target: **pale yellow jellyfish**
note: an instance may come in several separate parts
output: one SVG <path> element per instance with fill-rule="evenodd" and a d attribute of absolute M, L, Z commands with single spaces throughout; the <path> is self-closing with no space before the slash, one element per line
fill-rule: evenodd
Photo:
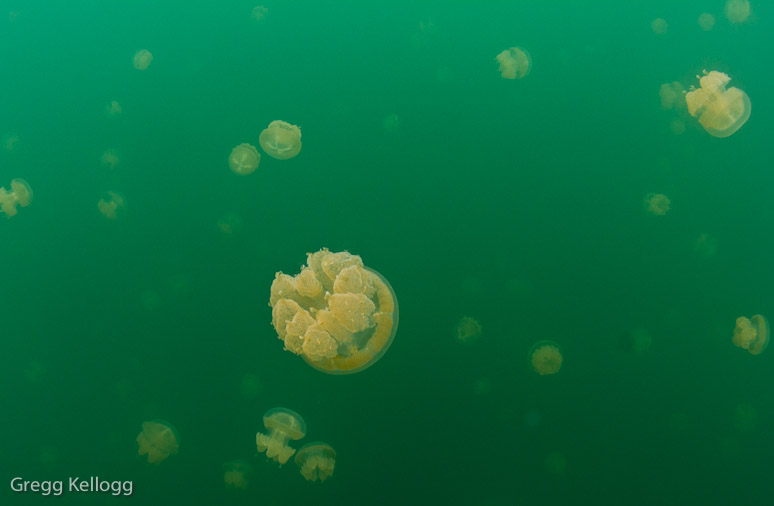
<path fill-rule="evenodd" d="M 651 28 L 654 33 L 659 35 L 663 35 L 667 33 L 668 29 L 668 24 L 666 20 L 662 18 L 655 18 L 651 23 Z"/>
<path fill-rule="evenodd" d="M 300 467 L 300 472 L 306 480 L 323 482 L 333 475 L 335 466 L 336 453 L 332 447 L 326 443 L 322 442 L 315 442 L 304 445 L 298 452 L 295 458 L 295 463 Z"/>
<path fill-rule="evenodd" d="M 106 218 L 110 220 L 115 220 L 126 214 L 126 202 L 124 197 L 119 193 L 111 191 L 107 191 L 97 203 L 97 207 L 100 213 Z"/>
<path fill-rule="evenodd" d="M 251 465 L 243 460 L 236 460 L 224 464 L 224 480 L 226 487 L 230 489 L 245 490 L 248 486 L 250 477 L 253 470 Z"/>
<path fill-rule="evenodd" d="M 135 53 L 133 60 L 134 67 L 138 70 L 144 71 L 149 67 L 153 59 L 152 53 L 146 49 L 141 49 Z"/>
<path fill-rule="evenodd" d="M 269 9 L 262 5 L 258 5 L 251 10 L 251 16 L 253 20 L 259 22 L 265 19 L 268 15 Z"/>
<path fill-rule="evenodd" d="M 11 152 L 15 150 L 18 146 L 20 141 L 20 137 L 15 134 L 11 134 L 4 137 L 2 141 L 2 146 L 6 151 Z"/>
<path fill-rule="evenodd" d="M 475 319 L 467 316 L 460 319 L 455 328 L 455 334 L 458 341 L 465 344 L 470 344 L 474 343 L 480 339 L 483 330 L 481 324 Z"/>
<path fill-rule="evenodd" d="M 120 161 L 119 155 L 117 151 L 113 149 L 109 149 L 102 153 L 100 160 L 101 164 L 106 168 L 111 169 L 115 169 L 118 165 Z"/>
<path fill-rule="evenodd" d="M 105 109 L 107 115 L 113 117 L 120 115 L 122 111 L 121 105 L 115 100 L 108 103 Z"/>
<path fill-rule="evenodd" d="M 727 0 L 725 7 L 725 13 L 728 20 L 733 23 L 741 23 L 745 21 L 749 18 L 751 11 L 751 7 L 748 0 Z"/>
<path fill-rule="evenodd" d="M 768 344 L 770 336 L 769 326 L 767 320 L 764 316 L 757 314 L 750 318 L 742 317 L 737 318 L 732 341 L 735 346 L 745 349 L 752 355 L 757 355 L 763 352 L 766 348 Z"/>
<path fill-rule="evenodd" d="M 4 187 L 0 187 L 0 211 L 4 212 L 9 217 L 15 216 L 18 213 L 17 206 L 26 207 L 32 202 L 32 191 L 28 183 L 24 179 L 16 178 L 11 181 L 11 191 L 7 191 Z"/>
<path fill-rule="evenodd" d="M 699 15 L 697 22 L 703 31 L 709 31 L 713 29 L 716 21 L 714 16 L 710 13 L 705 12 Z"/>
<path fill-rule="evenodd" d="M 139 446 L 138 455 L 147 455 L 148 462 L 152 464 L 159 464 L 171 455 L 177 454 L 179 447 L 179 437 L 174 427 L 170 423 L 160 420 L 144 421 L 142 427 L 142 431 L 137 438 L 137 442 Z"/>
<path fill-rule="evenodd" d="M 267 457 L 273 459 L 281 465 L 286 463 L 297 451 L 287 445 L 288 440 L 298 440 L 306 436 L 306 426 L 302 416 L 288 409 L 279 407 L 269 410 L 263 417 L 264 426 L 268 431 L 268 435 L 258 432 L 256 436 L 257 450 L 262 453 L 266 452 Z"/>
<path fill-rule="evenodd" d="M 520 79 L 528 75 L 531 70 L 532 62 L 530 54 L 524 49 L 520 47 L 512 47 L 498 54 L 495 59 L 499 64 L 498 70 L 503 78 L 510 79 Z"/>
<path fill-rule="evenodd" d="M 301 141 L 301 132 L 299 127 L 280 120 L 276 120 L 271 122 L 267 128 L 262 131 L 259 137 L 259 143 L 262 149 L 270 156 L 280 160 L 284 160 L 295 157 L 300 151 L 302 146 Z"/>
<path fill-rule="evenodd" d="M 738 130 L 749 118 L 751 111 L 751 104 L 749 98 L 744 91 L 734 87 L 725 88 L 730 81 L 730 77 L 726 74 L 716 71 L 704 72 L 704 76 L 697 76 L 700 81 L 700 88 L 692 87 L 685 97 L 689 113 L 694 117 L 698 117 L 700 123 L 710 135 L 721 138 L 730 136 Z"/>
<path fill-rule="evenodd" d="M 230 154 L 229 159 L 229 166 L 234 173 L 241 175 L 248 175 L 254 172 L 257 168 L 260 162 L 260 155 L 255 147 L 247 143 L 242 143 L 234 148 Z"/>
<path fill-rule="evenodd" d="M 677 81 L 674 81 L 670 83 L 665 83 L 660 86 L 659 94 L 661 99 L 661 105 L 663 109 L 675 109 L 673 108 L 681 109 L 686 107 L 684 98 L 685 90 L 681 83 Z"/>
<path fill-rule="evenodd" d="M 647 193 L 643 201 L 645 210 L 649 213 L 654 215 L 661 216 L 665 215 L 670 209 L 671 201 L 665 194 Z"/>
<path fill-rule="evenodd" d="M 558 344 L 552 341 L 542 340 L 533 345 L 529 352 L 529 361 L 534 371 L 541 375 L 551 375 L 556 373 L 560 370 L 563 360 L 561 350 Z"/>
<path fill-rule="evenodd" d="M 243 225 L 243 221 L 240 215 L 235 212 L 229 212 L 222 216 L 216 223 L 217 227 L 224 235 L 231 236 L 239 233 L 242 229 Z"/>
<path fill-rule="evenodd" d="M 307 264 L 297 276 L 291 276 L 278 272 L 271 287 L 272 324 L 288 351 L 302 356 L 312 367 L 329 374 L 350 374 L 364 370 L 378 361 L 391 345 L 398 326 L 398 309 L 396 297 L 388 282 L 377 272 L 364 267 L 361 257 L 345 252 L 333 253 L 325 248 L 317 252 L 307 254 Z"/>

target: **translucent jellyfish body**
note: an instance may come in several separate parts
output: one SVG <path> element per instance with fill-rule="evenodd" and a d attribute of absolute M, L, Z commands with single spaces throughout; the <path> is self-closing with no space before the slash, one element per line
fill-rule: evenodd
<path fill-rule="evenodd" d="M 9 217 L 15 216 L 18 213 L 17 206 L 26 207 L 32 202 L 32 191 L 28 183 L 24 179 L 16 178 L 11 181 L 11 190 L 7 191 L 4 187 L 0 187 L 0 211 L 4 212 Z"/>
<path fill-rule="evenodd" d="M 142 427 L 142 431 L 136 439 L 139 446 L 138 455 L 147 455 L 148 462 L 152 464 L 159 464 L 171 455 L 176 454 L 179 448 L 179 437 L 176 430 L 170 423 L 160 420 L 144 421 Z"/>
<path fill-rule="evenodd" d="M 767 347 L 770 337 L 770 332 L 767 320 L 764 316 L 758 314 L 750 318 L 742 317 L 737 318 L 732 341 L 735 346 L 745 349 L 752 355 L 757 355 L 763 352 Z"/>
<path fill-rule="evenodd" d="M 499 71 L 502 77 L 508 79 L 520 79 L 528 75 L 531 69 L 532 62 L 529 53 L 521 47 L 512 47 L 498 54 L 495 59 L 499 64 Z"/>
<path fill-rule="evenodd" d="M 285 464 L 297 451 L 287 445 L 288 440 L 298 440 L 306 436 L 306 426 L 302 416 L 288 409 L 279 407 L 269 410 L 263 417 L 264 426 L 268 430 L 268 434 L 256 433 L 256 441 L 258 452 L 266 452 L 267 457 L 277 461 L 280 465 Z"/>
<path fill-rule="evenodd" d="M 685 95 L 687 108 L 692 117 L 698 117 L 699 122 L 710 135 L 721 138 L 730 136 L 743 126 L 750 116 L 751 106 L 749 98 L 744 91 L 734 87 L 725 88 L 730 81 L 730 77 L 726 74 L 717 71 L 705 72 L 705 76 L 699 76 L 700 88 L 694 88 Z"/>
<path fill-rule="evenodd" d="M 553 341 L 545 340 L 541 340 L 533 345 L 529 352 L 529 361 L 534 371 L 541 375 L 551 375 L 557 373 L 560 369 L 563 361 L 563 357 L 559 345 Z"/>
<path fill-rule="evenodd" d="M 229 166 L 232 171 L 240 175 L 246 175 L 250 174 L 256 170 L 260 162 L 260 155 L 255 147 L 247 143 L 242 143 L 233 149 L 229 157 Z"/>
<path fill-rule="evenodd" d="M 481 337 L 483 330 L 481 324 L 475 319 L 471 317 L 463 317 L 457 324 L 455 330 L 456 336 L 458 341 L 465 344 L 471 344 L 477 342 Z"/>
<path fill-rule="evenodd" d="M 248 463 L 243 460 L 236 460 L 226 463 L 224 466 L 224 481 L 227 488 L 242 490 L 248 488 L 249 480 L 253 470 L 249 463 Z"/>
<path fill-rule="evenodd" d="M 262 149 L 270 156 L 279 160 L 283 160 L 295 157 L 300 151 L 302 146 L 301 141 L 301 132 L 299 127 L 280 120 L 276 120 L 271 122 L 267 128 L 262 131 L 259 137 L 259 143 Z"/>
<path fill-rule="evenodd" d="M 119 193 L 108 190 L 98 202 L 97 207 L 100 213 L 106 218 L 110 220 L 115 220 L 126 214 L 126 202 L 124 197 Z"/>
<path fill-rule="evenodd" d="M 686 106 L 684 98 L 684 89 L 681 83 L 677 81 L 672 81 L 674 82 L 662 84 L 660 88 L 659 93 L 661 100 L 661 105 L 663 109 L 680 109 Z"/>
<path fill-rule="evenodd" d="M 644 197 L 643 204 L 645 209 L 648 213 L 659 216 L 665 215 L 670 209 L 671 201 L 665 194 L 649 193 Z"/>
<path fill-rule="evenodd" d="M 304 445 L 298 452 L 295 458 L 295 463 L 300 467 L 300 472 L 307 481 L 319 481 L 323 482 L 334 474 L 336 453 L 333 448 L 329 445 L 323 442 L 315 442 Z"/>
<path fill-rule="evenodd" d="M 751 7 L 748 0 L 727 0 L 725 7 L 725 13 L 728 20 L 733 23 L 741 23 L 745 21 L 749 18 L 751 11 Z"/>
<path fill-rule="evenodd" d="M 153 56 L 151 52 L 146 49 L 141 49 L 135 53 L 133 60 L 134 67 L 138 70 L 144 71 L 148 68 L 153 60 Z"/>
<path fill-rule="evenodd" d="M 391 345 L 398 325 L 398 307 L 395 295 L 388 282 L 377 272 L 364 267 L 361 257 L 345 252 L 333 253 L 325 248 L 307 256 L 307 264 L 296 277 L 277 272 L 271 288 L 272 323 L 287 350 L 303 357 L 312 367 L 329 374 L 350 374 L 364 370 L 378 361 Z"/>

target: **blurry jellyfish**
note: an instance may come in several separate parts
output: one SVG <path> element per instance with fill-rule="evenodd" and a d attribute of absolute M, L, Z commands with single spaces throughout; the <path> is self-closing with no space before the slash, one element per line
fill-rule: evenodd
<path fill-rule="evenodd" d="M 138 70 L 143 71 L 147 69 L 153 60 L 153 56 L 151 52 L 146 49 L 141 49 L 135 53 L 133 61 L 134 67 Z"/>
<path fill-rule="evenodd" d="M 247 399 L 256 399 L 263 391 L 263 385 L 260 379 L 256 374 L 248 373 L 242 377 L 240 387 L 241 395 Z"/>
<path fill-rule="evenodd" d="M 100 213 L 106 218 L 110 220 L 114 220 L 126 214 L 126 202 L 124 197 L 119 193 L 111 191 L 107 191 L 97 203 L 97 207 Z"/>
<path fill-rule="evenodd" d="M 670 131 L 675 135 L 681 135 L 685 132 L 686 126 L 685 121 L 681 118 L 675 118 L 670 121 L 669 126 Z"/>
<path fill-rule="evenodd" d="M 251 16 L 253 20 L 259 22 L 265 19 L 268 15 L 269 9 L 262 5 L 258 5 L 251 10 Z"/>
<path fill-rule="evenodd" d="M 260 162 L 260 155 L 255 147 L 247 143 L 242 143 L 234 148 L 230 154 L 229 159 L 229 166 L 234 173 L 241 175 L 248 175 L 254 172 L 257 168 Z"/>
<path fill-rule="evenodd" d="M 15 216 L 18 213 L 17 206 L 26 207 L 32 202 L 32 191 L 28 183 L 24 179 L 16 178 L 11 181 L 11 192 L 7 191 L 4 187 L 0 187 L 0 211 L 4 212 L 9 217 Z"/>
<path fill-rule="evenodd" d="M 741 23 L 747 20 L 751 12 L 751 7 L 748 0 L 727 0 L 725 7 L 725 13 L 728 20 L 732 23 Z"/>
<path fill-rule="evenodd" d="M 276 159 L 283 160 L 295 157 L 300 151 L 302 146 L 301 141 L 301 132 L 299 127 L 280 120 L 276 120 L 271 122 L 267 128 L 262 131 L 259 137 L 259 143 L 262 149 L 270 156 Z"/>
<path fill-rule="evenodd" d="M 120 104 L 115 99 L 106 105 L 105 110 L 107 115 L 113 117 L 120 115 L 122 112 L 122 108 Z"/>
<path fill-rule="evenodd" d="M 4 137 L 2 141 L 2 145 L 5 150 L 9 152 L 14 151 L 18 146 L 20 141 L 20 137 L 15 134 L 11 134 Z"/>
<path fill-rule="evenodd" d="M 179 448 L 179 437 L 175 429 L 170 423 L 160 420 L 144 421 L 142 427 L 142 431 L 137 438 L 137 442 L 139 446 L 138 455 L 142 456 L 147 454 L 148 462 L 152 464 L 159 464 L 168 457 L 177 453 Z"/>
<path fill-rule="evenodd" d="M 709 31 L 713 29 L 715 24 L 715 18 L 711 13 L 703 12 L 698 18 L 698 23 L 702 30 Z"/>
<path fill-rule="evenodd" d="M 549 473 L 557 475 L 563 475 L 565 472 L 567 464 L 567 459 L 565 455 L 557 451 L 553 451 L 546 455 L 544 460 L 544 464 L 545 468 Z"/>
<path fill-rule="evenodd" d="M 664 194 L 648 193 L 645 197 L 643 202 L 646 211 L 651 214 L 659 216 L 663 216 L 669 211 L 671 202 L 669 198 Z"/>
<path fill-rule="evenodd" d="M 482 325 L 475 319 L 467 316 L 460 319 L 455 328 L 455 334 L 458 341 L 464 344 L 471 344 L 477 342 L 480 338 L 482 334 Z"/>
<path fill-rule="evenodd" d="M 333 475 L 335 465 L 336 453 L 332 447 L 326 443 L 322 442 L 313 442 L 305 445 L 299 449 L 294 461 L 299 466 L 301 474 L 309 481 L 316 481 L 319 479 L 321 483 Z"/>
<path fill-rule="evenodd" d="M 120 160 L 117 151 L 113 149 L 107 149 L 102 155 L 100 161 L 103 166 L 109 169 L 115 169 L 119 163 Z"/>
<path fill-rule="evenodd" d="M 271 286 L 270 305 L 272 309 L 272 323 L 287 351 L 301 355 L 308 364 L 320 371 L 330 374 L 350 374 L 364 370 L 378 361 L 391 345 L 398 326 L 398 309 L 396 297 L 388 282 L 379 273 L 364 266 L 361 257 L 345 252 L 333 253 L 326 248 L 307 255 L 307 264 L 297 276 L 291 276 L 278 272 Z"/>
<path fill-rule="evenodd" d="M 622 335 L 619 339 L 619 344 L 622 350 L 635 353 L 637 354 L 645 352 L 652 346 L 653 339 L 647 330 L 641 328 L 637 328 Z"/>
<path fill-rule="evenodd" d="M 521 79 L 530 73 L 532 64 L 531 57 L 525 49 L 518 47 L 512 47 L 498 54 L 495 59 L 500 64 L 498 69 L 504 79 Z"/>
<path fill-rule="evenodd" d="M 661 100 L 661 105 L 663 109 L 675 109 L 673 108 L 681 109 L 686 106 L 684 98 L 685 89 L 679 81 L 672 81 L 674 82 L 662 84 L 660 88 L 659 93 Z"/>
<path fill-rule="evenodd" d="M 704 76 L 697 76 L 701 82 L 699 88 L 692 87 L 685 97 L 686 102 L 690 115 L 698 118 L 700 123 L 710 135 L 721 138 L 728 137 L 737 131 L 749 118 L 751 111 L 751 104 L 749 98 L 745 92 L 735 87 L 725 88 L 730 81 L 730 77 L 726 74 L 716 71 L 704 72 Z"/>
<path fill-rule="evenodd" d="M 666 20 L 662 18 L 655 18 L 651 23 L 651 28 L 654 33 L 659 35 L 663 35 L 667 33 L 668 29 L 668 24 Z"/>
<path fill-rule="evenodd" d="M 770 336 L 769 326 L 767 320 L 764 316 L 758 314 L 753 316 L 749 319 L 742 316 L 737 318 L 732 341 L 735 346 L 745 349 L 752 355 L 757 355 L 763 352 L 766 348 L 768 344 Z"/>
<path fill-rule="evenodd" d="M 222 216 L 217 222 L 218 229 L 224 234 L 229 236 L 237 234 L 240 232 L 243 226 L 243 222 L 241 216 L 233 211 Z"/>
<path fill-rule="evenodd" d="M 556 373 L 560 370 L 563 360 L 562 354 L 559 345 L 553 341 L 545 340 L 541 340 L 533 345 L 529 352 L 529 361 L 534 371 L 541 375 L 551 375 Z"/>
<path fill-rule="evenodd" d="M 715 255 L 717 251 L 717 238 L 707 233 L 703 233 L 693 242 L 693 248 L 696 253 L 703 257 L 710 257 Z"/>
<path fill-rule="evenodd" d="M 248 486 L 250 477 L 253 470 L 251 465 L 243 460 L 235 460 L 224 464 L 224 480 L 226 487 L 232 489 L 245 490 Z"/>
<path fill-rule="evenodd" d="M 296 450 L 287 445 L 288 440 L 298 440 L 306 436 L 306 426 L 302 416 L 288 409 L 279 407 L 269 410 L 263 417 L 264 426 L 268 431 L 268 435 L 258 432 L 256 436 L 257 450 L 262 453 L 266 452 L 267 457 L 273 459 L 281 465 L 286 463 Z"/>
<path fill-rule="evenodd" d="M 750 404 L 746 403 L 742 403 L 736 406 L 733 420 L 735 428 L 741 432 L 751 432 L 758 426 L 758 411 Z"/>
<path fill-rule="evenodd" d="M 383 127 L 386 132 L 391 133 L 397 132 L 400 126 L 400 120 L 398 114 L 391 114 L 386 116 L 383 122 Z"/>

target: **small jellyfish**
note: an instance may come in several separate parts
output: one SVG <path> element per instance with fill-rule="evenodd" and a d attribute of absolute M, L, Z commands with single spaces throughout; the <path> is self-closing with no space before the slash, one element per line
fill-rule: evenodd
<path fill-rule="evenodd" d="M 725 7 L 725 13 L 728 20 L 732 23 L 742 23 L 747 20 L 751 12 L 751 7 L 748 0 L 727 0 Z"/>
<path fill-rule="evenodd" d="M 668 29 L 668 23 L 665 19 L 661 18 L 655 18 L 651 23 L 651 28 L 654 33 L 658 35 L 663 35 L 667 33 Z"/>
<path fill-rule="evenodd" d="M 716 237 L 707 233 L 703 233 L 693 242 L 693 249 L 698 255 L 706 258 L 714 256 L 716 254 L 718 246 L 718 242 Z"/>
<path fill-rule="evenodd" d="M 281 465 L 286 463 L 297 451 L 287 445 L 288 440 L 298 440 L 306 436 L 306 426 L 302 416 L 288 409 L 279 407 L 269 410 L 263 417 L 264 426 L 268 431 L 268 435 L 258 432 L 256 436 L 257 450 L 262 453 L 266 452 L 267 457 L 275 460 Z"/>
<path fill-rule="evenodd" d="M 271 122 L 267 128 L 262 131 L 259 137 L 259 143 L 262 149 L 270 156 L 276 159 L 283 160 L 295 157 L 300 151 L 302 146 L 301 141 L 301 132 L 299 127 L 280 120 L 276 120 Z"/>
<path fill-rule="evenodd" d="M 705 31 L 709 31 L 713 29 L 716 21 L 714 16 L 711 13 L 704 12 L 699 16 L 697 21 L 701 29 Z"/>
<path fill-rule="evenodd" d="M 566 470 L 567 464 L 567 459 L 565 455 L 560 452 L 556 451 L 552 451 L 545 456 L 544 463 L 545 469 L 551 474 L 560 475 L 564 475 Z"/>
<path fill-rule="evenodd" d="M 251 465 L 243 460 L 235 460 L 224 464 L 224 481 L 227 488 L 239 490 L 245 490 L 248 486 L 250 477 L 253 470 Z"/>
<path fill-rule="evenodd" d="M 766 348 L 768 344 L 770 336 L 769 326 L 767 320 L 764 316 L 758 314 L 753 316 L 749 319 L 742 316 L 737 318 L 732 341 L 735 346 L 745 349 L 752 355 L 757 355 L 763 352 Z"/>
<path fill-rule="evenodd" d="M 100 161 L 103 167 L 110 169 L 114 169 L 119 165 L 120 159 L 117 151 L 113 149 L 108 149 L 101 155 Z"/>
<path fill-rule="evenodd" d="M 643 201 L 645 210 L 649 213 L 654 215 L 661 216 L 665 215 L 670 209 L 671 200 L 664 194 L 647 193 Z"/>
<path fill-rule="evenodd" d="M 647 330 L 641 328 L 637 328 L 622 335 L 619 339 L 619 344 L 622 350 L 638 354 L 646 352 L 652 346 L 653 338 Z"/>
<path fill-rule="evenodd" d="M 328 478 L 332 476 L 334 472 L 336 453 L 332 447 L 326 443 L 322 442 L 315 442 L 304 445 L 298 452 L 294 460 L 300 469 L 300 473 L 309 481 L 318 481 L 323 482 Z"/>
<path fill-rule="evenodd" d="M 251 10 L 251 18 L 257 22 L 264 20 L 268 15 L 269 9 L 262 5 L 258 5 Z"/>
<path fill-rule="evenodd" d="M 216 223 L 218 229 L 225 235 L 230 236 L 238 234 L 241 230 L 243 226 L 243 221 L 240 215 L 235 212 L 229 212 L 222 216 Z"/>
<path fill-rule="evenodd" d="M 384 118 L 383 123 L 383 127 L 386 132 L 390 133 L 394 133 L 398 131 L 400 126 L 400 117 L 396 114 L 390 114 Z"/>
<path fill-rule="evenodd" d="M 146 455 L 150 464 L 159 464 L 168 457 L 177 453 L 179 448 L 179 437 L 176 430 L 170 423 L 160 420 L 144 421 L 142 427 L 142 431 L 137 438 L 137 442 L 139 446 L 138 453 L 139 456 Z"/>
<path fill-rule="evenodd" d="M 115 99 L 106 105 L 105 110 L 107 115 L 113 117 L 120 115 L 122 112 L 122 108 L 120 104 Z"/>
<path fill-rule="evenodd" d="M 133 60 L 134 67 L 138 70 L 144 71 L 149 67 L 153 59 L 152 53 L 146 49 L 141 49 L 135 53 Z"/>
<path fill-rule="evenodd" d="M 455 328 L 455 334 L 458 341 L 464 344 L 471 344 L 477 342 L 480 338 L 482 334 L 482 325 L 475 319 L 467 316 L 460 319 Z"/>
<path fill-rule="evenodd" d="M 235 173 L 241 175 L 248 175 L 254 172 L 257 168 L 260 162 L 260 155 L 255 147 L 247 143 L 243 143 L 232 149 L 229 158 L 229 168 Z"/>
<path fill-rule="evenodd" d="M 684 88 L 681 83 L 677 81 L 674 81 L 670 83 L 665 83 L 660 86 L 659 94 L 661 99 L 661 105 L 663 109 L 680 109 L 685 108 L 684 92 Z"/>
<path fill-rule="evenodd" d="M 532 63 L 530 54 L 525 49 L 518 47 L 512 47 L 498 54 L 495 59 L 499 64 L 498 70 L 503 78 L 510 79 L 520 79 L 528 75 L 531 70 Z"/>
<path fill-rule="evenodd" d="M 0 211 L 4 212 L 9 217 L 15 216 L 18 213 L 17 206 L 26 207 L 32 202 L 32 191 L 28 183 L 24 179 L 16 178 L 11 181 L 11 192 L 7 191 L 4 187 L 0 187 Z"/>
<path fill-rule="evenodd" d="M 693 87 L 685 96 L 686 102 L 690 115 L 698 118 L 701 125 L 712 136 L 722 138 L 730 136 L 743 126 L 749 118 L 751 111 L 751 104 L 746 92 L 734 87 L 725 88 L 730 81 L 729 75 L 716 71 L 704 72 L 704 76 L 697 76 L 700 81 L 700 88 Z"/>
<path fill-rule="evenodd" d="M 11 134 L 4 137 L 2 141 L 2 146 L 6 151 L 11 152 L 15 150 L 18 146 L 20 142 L 20 137 L 15 134 Z"/>
<path fill-rule="evenodd" d="M 111 191 L 107 191 L 97 203 L 97 207 L 100 213 L 106 218 L 110 220 L 115 220 L 125 215 L 126 213 L 126 202 L 124 197 L 119 193 Z"/>
<path fill-rule="evenodd" d="M 529 352 L 529 361 L 534 371 L 541 375 L 551 375 L 556 373 L 560 370 L 563 360 L 561 350 L 558 344 L 552 341 L 542 340 L 533 345 Z"/>

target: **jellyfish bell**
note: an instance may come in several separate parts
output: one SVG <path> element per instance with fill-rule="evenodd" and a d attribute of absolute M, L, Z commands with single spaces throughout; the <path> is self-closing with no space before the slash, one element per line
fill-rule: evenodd
<path fill-rule="evenodd" d="M 100 213 L 107 219 L 113 221 L 126 214 L 126 200 L 121 194 L 113 191 L 107 191 L 97 203 L 97 207 Z"/>
<path fill-rule="evenodd" d="M 251 17 L 254 21 L 259 22 L 265 19 L 268 15 L 269 11 L 266 7 L 262 5 L 258 5 L 251 10 Z"/>
<path fill-rule="evenodd" d="M 153 56 L 151 52 L 146 49 L 141 49 L 134 54 L 133 60 L 133 64 L 136 69 L 143 71 L 147 69 L 150 65 L 153 60 Z"/>
<path fill-rule="evenodd" d="M 685 95 L 686 105 L 691 116 L 698 117 L 699 122 L 710 135 L 720 138 L 724 138 L 733 134 L 747 122 L 751 112 L 751 104 L 749 98 L 745 92 L 735 87 L 726 87 L 731 79 L 728 75 L 717 71 L 704 72 L 704 76 L 698 76 L 700 84 L 699 88 L 694 88 Z"/>
<path fill-rule="evenodd" d="M 297 413 L 289 409 L 278 407 L 270 410 L 263 416 L 263 423 L 269 434 L 256 433 L 257 450 L 261 453 L 265 452 L 267 456 L 280 464 L 285 464 L 297 451 L 287 445 L 288 440 L 298 440 L 306 436 L 306 425 L 302 417 Z"/>
<path fill-rule="evenodd" d="M 304 478 L 309 481 L 318 481 L 323 482 L 333 475 L 335 466 L 336 452 L 331 446 L 323 442 L 314 442 L 305 445 L 299 449 L 294 460 Z"/>
<path fill-rule="evenodd" d="M 248 175 L 254 172 L 260 164 L 260 155 L 255 147 L 247 143 L 243 143 L 232 149 L 229 158 L 229 168 L 235 173 L 241 175 Z"/>
<path fill-rule="evenodd" d="M 667 33 L 668 29 L 668 23 L 665 19 L 661 18 L 655 18 L 651 23 L 651 29 L 655 34 L 659 35 L 663 35 Z"/>
<path fill-rule="evenodd" d="M 224 481 L 227 488 L 238 490 L 245 490 L 248 486 L 253 470 L 251 465 L 243 460 L 235 460 L 226 463 L 223 467 L 224 471 Z"/>
<path fill-rule="evenodd" d="M 735 346 L 745 349 L 752 355 L 758 355 L 766 349 L 770 339 L 770 330 L 768 322 L 764 316 L 757 314 L 748 319 L 743 316 L 737 318 L 732 341 Z"/>
<path fill-rule="evenodd" d="M 705 31 L 709 31 L 713 29 L 716 21 L 714 16 L 711 13 L 704 12 L 698 17 L 697 21 L 701 29 Z"/>
<path fill-rule="evenodd" d="M 749 0 L 728 0 L 725 4 L 725 15 L 730 22 L 735 24 L 742 23 L 749 18 L 751 11 Z"/>
<path fill-rule="evenodd" d="M 302 146 L 301 141 L 301 131 L 299 127 L 280 120 L 276 120 L 271 122 L 267 128 L 262 131 L 259 137 L 259 143 L 262 149 L 270 156 L 276 159 L 283 160 L 295 157 L 300 151 Z"/>
<path fill-rule="evenodd" d="M 460 319 L 455 328 L 455 334 L 458 342 L 465 344 L 473 344 L 479 340 L 483 331 L 481 324 L 475 319 L 467 316 Z"/>
<path fill-rule="evenodd" d="M 555 342 L 548 340 L 541 340 L 534 344 L 528 352 L 529 362 L 533 370 L 540 375 L 551 375 L 558 372 L 562 366 L 563 358 L 560 346 Z"/>
<path fill-rule="evenodd" d="M 108 116 L 114 117 L 120 115 L 122 112 L 122 108 L 119 102 L 114 100 L 106 104 L 105 111 Z"/>
<path fill-rule="evenodd" d="M 520 79 L 528 75 L 531 70 L 532 62 L 530 54 L 524 49 L 520 47 L 512 47 L 499 53 L 494 59 L 500 64 L 498 70 L 503 78 L 508 79 Z"/>
<path fill-rule="evenodd" d="M 171 455 L 177 454 L 179 447 L 179 436 L 173 425 L 168 422 L 156 419 L 142 423 L 142 431 L 136 438 L 139 447 L 137 452 L 139 456 L 147 455 L 148 462 L 151 464 L 158 464 L 162 462 Z"/>
<path fill-rule="evenodd" d="M 669 198 L 664 194 L 648 193 L 644 198 L 643 202 L 645 210 L 650 214 L 658 216 L 663 216 L 670 210 L 671 202 Z"/>
<path fill-rule="evenodd" d="M 12 190 L 8 191 L 4 187 L 0 187 L 0 211 L 4 212 L 9 217 L 15 216 L 18 213 L 17 206 L 26 207 L 31 203 L 33 194 L 30 185 L 24 180 L 20 178 L 16 178 L 11 181 L 10 186 Z"/>

